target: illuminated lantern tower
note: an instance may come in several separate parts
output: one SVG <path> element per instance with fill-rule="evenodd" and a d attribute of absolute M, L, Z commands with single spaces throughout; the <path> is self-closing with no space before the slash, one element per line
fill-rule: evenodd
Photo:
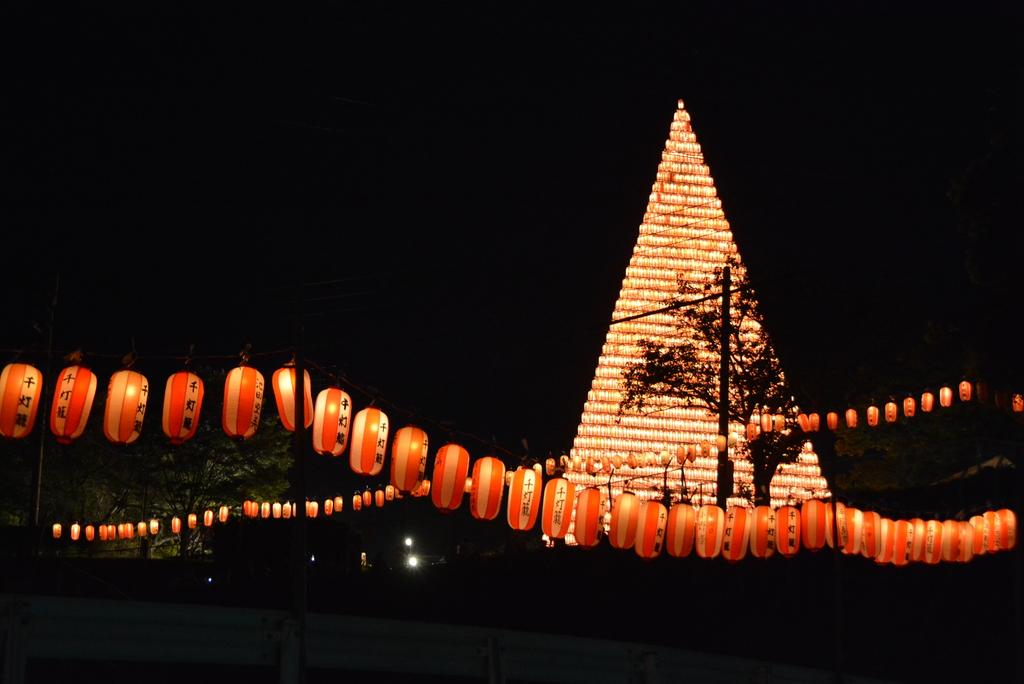
<path fill-rule="evenodd" d="M 662 499 L 667 485 L 673 503 L 686 499 L 698 505 L 716 502 L 718 418 L 706 409 L 680 406 L 669 397 L 654 398 L 644 410 L 629 409 L 619 414 L 623 394 L 623 370 L 642 356 L 637 341 L 644 338 L 669 346 L 694 337 L 693 331 L 681 329 L 672 310 L 610 325 L 583 411 L 566 475 L 579 489 L 611 486 L 611 497 L 620 495 L 624 481 L 641 500 Z M 616 320 L 660 309 L 677 297 L 680 281 L 700 286 L 714 282 L 716 272 L 732 260 L 732 287 L 739 288 L 748 281 L 713 181 L 681 100 L 673 119 L 644 217 L 612 316 Z M 808 499 L 827 499 L 830 494 L 809 442 L 796 462 L 780 466 L 771 483 L 772 507 L 798 503 Z M 738 437 L 729 449 L 735 468 L 729 506 L 750 506 L 754 470 L 747 457 L 744 425 L 733 423 L 729 430 Z M 761 330 L 749 320 L 739 329 L 745 334 L 758 335 Z M 717 350 L 710 350 L 717 363 Z M 593 463 L 594 467 L 572 465 Z"/>

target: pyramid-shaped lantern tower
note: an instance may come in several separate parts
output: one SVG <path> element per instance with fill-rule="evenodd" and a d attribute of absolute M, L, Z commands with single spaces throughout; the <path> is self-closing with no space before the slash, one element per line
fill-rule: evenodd
<path fill-rule="evenodd" d="M 644 499 L 662 499 L 667 486 L 673 501 L 689 500 L 696 504 L 716 502 L 717 454 L 711 449 L 719 432 L 717 415 L 705 409 L 678 406 L 672 398 L 654 398 L 644 410 L 619 409 L 623 396 L 623 370 L 641 357 L 637 342 L 642 338 L 670 346 L 690 337 L 694 333 L 680 328 L 676 316 L 670 311 L 610 325 L 566 469 L 566 476 L 578 485 L 600 487 L 604 496 L 628 489 Z M 683 104 L 679 100 L 636 242 L 612 316 L 612 321 L 663 308 L 678 295 L 680 281 L 702 285 L 715 280 L 715 271 L 732 261 L 733 288 L 746 284 L 746 275 L 714 185 Z M 830 496 L 809 442 L 795 463 L 781 465 L 771 484 L 772 506 Z M 733 423 L 729 428 L 739 439 L 729 451 L 735 467 L 730 505 L 752 505 L 753 467 L 747 459 L 743 425 Z M 686 445 L 701 454 L 690 463 L 679 452 Z M 755 324 L 746 332 L 760 334 Z"/>

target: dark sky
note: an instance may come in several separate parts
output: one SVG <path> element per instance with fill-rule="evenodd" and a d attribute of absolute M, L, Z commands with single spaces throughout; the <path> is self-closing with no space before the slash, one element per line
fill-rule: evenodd
<path fill-rule="evenodd" d="M 924 15 L 871 9 L 776 14 L 586 10 L 571 14 L 517 5 L 408 11 L 322 3 L 301 12 L 65 8 L 53 15 L 9 8 L 2 24 L 8 87 L 3 108 L 5 269 L 0 347 L 39 346 L 29 321 L 40 319 L 56 269 L 62 273 L 55 345 L 121 355 L 135 342 L 145 369 L 147 354 L 233 354 L 249 341 L 258 352 L 291 345 L 289 290 L 295 281 L 336 283 L 309 287 L 305 343 L 310 357 L 378 390 L 387 400 L 518 450 L 525 436 L 535 457 L 569 449 L 678 97 L 684 100 L 785 361 L 809 366 L 857 364 L 892 340 L 916 336 L 961 276 L 962 252 L 948 195 L 953 179 L 986 150 L 997 119 L 1013 108 L 1020 81 L 1018 17 L 994 9 Z M 284 355 L 262 362 L 272 371 Z"/>

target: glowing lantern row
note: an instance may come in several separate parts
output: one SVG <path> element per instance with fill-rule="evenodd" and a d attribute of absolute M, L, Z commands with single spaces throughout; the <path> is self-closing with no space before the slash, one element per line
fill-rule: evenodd
<path fill-rule="evenodd" d="M 598 544 L 600 536 L 602 511 L 601 506 L 601 491 L 595 488 L 585 488 L 577 495 L 574 523 L 574 536 L 577 543 L 584 548 L 592 548 Z"/>
<path fill-rule="evenodd" d="M 272 380 L 277 408 L 283 425 L 288 431 L 294 431 L 296 426 L 295 413 L 296 404 L 295 399 L 295 389 L 297 382 L 296 370 L 294 365 L 288 365 L 275 371 L 272 376 Z M 310 376 L 308 371 L 303 370 L 304 398 L 303 414 L 305 427 L 310 427 L 313 422 L 313 407 Z"/>
<path fill-rule="evenodd" d="M 336 387 L 330 387 L 323 390 L 318 394 L 314 411 L 312 435 L 313 448 L 318 453 L 337 457 L 343 453 L 348 444 L 352 407 L 351 399 L 345 391 Z"/>
<path fill-rule="evenodd" d="M 180 444 L 192 438 L 197 431 L 204 393 L 203 381 L 196 374 L 186 371 L 179 371 L 168 378 L 165 391 L 162 416 L 162 429 L 172 444 Z"/>
<path fill-rule="evenodd" d="M 575 484 L 564 478 L 554 478 L 545 483 L 543 501 L 541 513 L 541 526 L 543 534 L 555 539 L 563 539 L 570 529 L 572 505 L 575 493 Z"/>
<path fill-rule="evenodd" d="M 540 488 L 541 478 L 537 471 L 531 468 L 520 467 L 514 473 L 509 489 L 507 508 L 507 518 L 509 526 L 514 530 L 527 531 L 534 527 L 539 512 L 541 495 Z"/>
<path fill-rule="evenodd" d="M 103 427 L 106 438 L 114 444 L 125 445 L 135 442 L 140 436 L 148 401 L 149 389 L 147 379 L 139 373 L 131 370 L 121 370 L 112 375 L 108 386 Z"/>
<path fill-rule="evenodd" d="M 482 520 L 493 520 L 500 513 L 503 494 L 504 493 L 505 469 L 504 463 L 499 459 L 488 455 L 477 460 L 473 467 L 470 490 L 470 512 L 474 518 Z"/>
<path fill-rule="evenodd" d="M 95 374 L 83 366 L 76 365 L 63 368 L 53 398 L 50 419 L 50 428 L 58 443 L 69 444 L 84 432 L 93 403 L 98 382 Z"/>
<path fill-rule="evenodd" d="M 222 416 L 222 425 L 225 432 L 230 438 L 247 439 L 254 435 L 259 425 L 264 397 L 264 379 L 262 374 L 254 368 L 246 366 L 240 366 L 229 371 L 225 380 L 224 397 Z"/>
<path fill-rule="evenodd" d="M 0 436 L 12 439 L 20 439 L 30 434 L 34 425 L 37 413 L 42 384 L 42 375 L 39 370 L 29 364 L 19 363 L 6 364 L 0 376 Z"/>
<path fill-rule="evenodd" d="M 390 481 L 392 485 L 402 492 L 411 492 L 424 477 L 428 454 L 429 442 L 427 434 L 420 428 L 413 426 L 406 426 L 396 431 L 392 445 L 392 452 Z"/>
<path fill-rule="evenodd" d="M 443 511 L 449 511 L 457 509 L 461 503 L 465 487 L 465 481 L 469 468 L 469 454 L 464 448 L 456 444 L 448 444 L 441 447 L 436 454 L 430 491 L 431 499 L 435 507 Z"/>
<path fill-rule="evenodd" d="M 354 473 L 367 476 L 376 476 L 383 468 L 389 426 L 387 416 L 381 410 L 374 407 L 367 407 L 357 413 L 353 422 L 352 441 L 350 448 L 350 467 Z"/>

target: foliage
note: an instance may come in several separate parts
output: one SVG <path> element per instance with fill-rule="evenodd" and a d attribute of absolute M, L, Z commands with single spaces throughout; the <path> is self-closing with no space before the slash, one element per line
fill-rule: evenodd
<path fill-rule="evenodd" d="M 711 297 L 700 303 L 675 309 L 678 328 L 692 333 L 692 338 L 667 346 L 651 340 L 640 340 L 641 359 L 624 370 L 624 399 L 619 409 L 658 410 L 650 406 L 655 397 L 672 399 L 675 406 L 704 408 L 714 414 L 721 414 L 719 379 L 720 367 L 719 351 L 722 328 L 720 297 Z M 756 306 L 754 291 L 748 287 L 737 287 L 735 280 L 730 305 L 729 367 L 729 420 L 746 425 L 760 411 L 789 414 L 794 408 L 793 400 L 762 317 Z M 758 503 L 770 501 L 768 486 L 778 464 L 795 460 L 804 439 L 794 433 L 770 433 L 750 442 L 747 450 L 754 466 L 755 499 Z M 722 269 L 717 269 L 712 280 L 701 285 L 681 281 L 676 303 L 702 299 L 722 290 Z"/>

